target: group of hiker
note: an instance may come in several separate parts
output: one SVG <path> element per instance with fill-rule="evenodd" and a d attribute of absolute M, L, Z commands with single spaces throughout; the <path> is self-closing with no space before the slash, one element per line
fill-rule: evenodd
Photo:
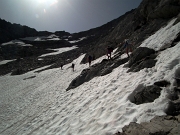
<path fill-rule="evenodd" d="M 123 43 L 123 50 L 124 49 L 126 49 L 126 53 L 129 59 L 129 56 L 130 58 L 129 52 L 132 52 L 132 45 L 134 44 L 130 43 L 131 42 L 127 39 L 125 39 Z M 111 56 L 111 55 L 113 51 L 113 47 L 108 46 L 107 49 L 107 54 L 108 60 L 112 59 Z M 119 44 L 121 47 L 122 43 Z"/>
<path fill-rule="evenodd" d="M 89 68 L 91 65 L 91 63 L 94 58 L 94 56 L 93 58 L 90 54 L 88 57 Z M 74 71 L 75 64 L 73 63 L 72 62 L 71 66 L 73 73 Z M 62 71 L 63 68 L 63 64 L 60 65 Z"/>
<path fill-rule="evenodd" d="M 133 44 L 128 41 L 130 40 L 126 39 L 125 39 L 123 43 L 123 50 L 124 49 L 126 49 L 126 53 L 129 59 L 129 56 L 130 58 L 129 52 L 132 52 L 132 46 Z M 108 58 L 108 60 L 112 60 L 112 57 L 113 47 L 109 46 L 107 48 L 107 54 L 106 54 Z M 92 60 L 96 59 L 94 58 L 94 54 L 93 56 L 89 55 L 88 54 L 87 60 L 89 64 L 89 68 L 91 65 Z M 73 62 L 71 66 L 72 70 L 73 72 L 74 70 L 75 65 Z M 61 70 L 63 66 L 61 63 L 60 67 L 61 65 Z M 120 47 L 122 44 L 122 43 L 119 43 Z"/>

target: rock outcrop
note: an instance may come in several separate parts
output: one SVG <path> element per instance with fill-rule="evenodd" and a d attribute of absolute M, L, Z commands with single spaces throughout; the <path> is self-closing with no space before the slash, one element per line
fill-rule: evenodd
<path fill-rule="evenodd" d="M 154 118 L 149 122 L 145 122 L 140 124 L 134 123 L 133 122 L 126 126 L 122 129 L 122 132 L 119 132 L 113 135 L 179 135 L 180 131 L 180 127 L 179 129 L 180 123 L 180 115 L 176 116 L 158 116 Z"/>
<path fill-rule="evenodd" d="M 144 47 L 140 47 L 136 49 L 136 51 L 135 49 L 131 55 L 131 57 L 129 61 L 128 66 L 130 69 L 129 68 L 128 72 L 132 71 L 136 72 L 139 71 L 144 68 L 153 68 L 151 67 L 155 66 L 156 61 L 155 58 L 156 58 L 155 51 L 152 49 L 151 49 Z"/>
<path fill-rule="evenodd" d="M 130 101 L 133 103 L 138 104 L 136 105 L 147 103 L 152 102 L 160 96 L 162 88 L 159 87 L 154 85 L 150 86 L 145 86 L 141 84 L 140 84 L 129 97 Z"/>

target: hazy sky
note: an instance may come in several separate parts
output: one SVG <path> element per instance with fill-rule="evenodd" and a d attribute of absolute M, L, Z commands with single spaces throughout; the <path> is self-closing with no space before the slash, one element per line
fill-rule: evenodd
<path fill-rule="evenodd" d="M 60 31 L 64 30 L 71 33 L 83 31 L 100 26 L 122 15 L 128 11 L 135 8 L 139 6 L 139 5 L 142 0 L 0 0 L 0 18 L 12 23 L 15 23 L 28 26 L 35 29 L 39 31 L 44 31 L 44 30 L 52 32 L 56 31 Z"/>

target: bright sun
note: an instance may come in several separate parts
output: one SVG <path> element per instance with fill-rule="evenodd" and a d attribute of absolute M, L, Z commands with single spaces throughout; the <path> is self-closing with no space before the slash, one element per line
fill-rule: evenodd
<path fill-rule="evenodd" d="M 52 1 L 50 0 L 37 0 L 39 4 L 40 3 L 47 3 L 48 1 Z"/>
<path fill-rule="evenodd" d="M 59 0 L 37 0 L 38 3 L 41 4 L 53 5 L 59 2 L 57 1 Z"/>

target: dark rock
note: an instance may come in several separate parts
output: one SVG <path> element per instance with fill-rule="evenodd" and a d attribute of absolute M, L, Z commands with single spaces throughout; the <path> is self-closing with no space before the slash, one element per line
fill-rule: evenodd
<path fill-rule="evenodd" d="M 180 94 L 180 88 L 179 87 L 175 87 L 174 90 L 175 92 L 179 92 Z"/>
<path fill-rule="evenodd" d="M 176 69 L 175 73 L 175 77 L 173 78 L 177 81 L 176 82 L 177 87 L 180 87 L 180 68 Z"/>
<path fill-rule="evenodd" d="M 134 64 L 138 64 L 139 63 L 144 59 L 152 54 L 153 54 L 156 52 L 152 49 L 150 49 L 146 47 L 140 47 L 138 48 L 132 52 L 131 57 L 129 61 L 129 67 L 130 67 Z"/>
<path fill-rule="evenodd" d="M 175 90 L 174 92 L 168 95 L 168 98 L 172 101 L 178 100 L 179 98 L 178 94 Z"/>
<path fill-rule="evenodd" d="M 157 60 L 152 59 L 148 59 L 142 62 L 136 67 L 138 69 L 135 71 L 140 71 L 142 69 L 146 68 L 150 68 L 154 67 L 157 61 Z"/>
<path fill-rule="evenodd" d="M 167 116 L 168 115 L 176 116 L 180 114 L 180 102 L 174 103 L 176 102 L 169 102 L 168 108 L 167 108 L 165 112 L 166 112 Z"/>
<path fill-rule="evenodd" d="M 162 89 L 159 87 L 154 85 L 150 86 L 145 86 L 141 84 L 140 84 L 129 97 L 129 100 L 133 103 L 137 104 L 138 105 L 140 104 L 152 102 L 160 96 L 161 92 Z"/>
<path fill-rule="evenodd" d="M 146 130 L 142 130 L 143 128 L 143 126 L 134 122 L 131 122 L 129 126 L 122 127 L 124 128 L 122 129 L 124 133 L 128 134 L 129 135 L 148 135 L 148 131 Z"/>
<path fill-rule="evenodd" d="M 122 128 L 123 132 L 121 133 L 117 133 L 113 135 L 179 135 L 180 131 L 180 121 L 179 123 L 178 119 L 180 116 L 180 115 L 179 115 L 175 117 L 171 116 L 157 116 L 150 121 L 151 122 L 146 122 L 139 124 L 133 122 L 126 126 Z"/>
<path fill-rule="evenodd" d="M 166 87 L 170 85 L 170 82 L 166 81 L 167 80 L 163 80 L 161 81 L 155 82 L 154 85 L 161 87 Z"/>
<path fill-rule="evenodd" d="M 137 72 L 141 70 L 142 69 L 146 68 L 150 68 L 154 67 L 157 61 L 157 60 L 152 59 L 148 59 L 146 60 L 142 60 L 139 64 L 138 62 L 132 65 L 130 68 L 127 72 Z"/>

